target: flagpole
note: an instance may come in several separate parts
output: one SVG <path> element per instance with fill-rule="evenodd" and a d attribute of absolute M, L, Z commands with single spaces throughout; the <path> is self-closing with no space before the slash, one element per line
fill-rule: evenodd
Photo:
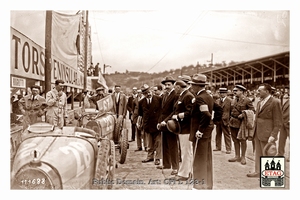
<path fill-rule="evenodd" d="M 47 9 L 46 13 L 46 17 L 45 32 L 45 93 L 44 91 L 45 95 L 47 92 L 51 90 L 51 49 L 52 31 L 52 13 L 51 9 L 49 12 Z"/>
<path fill-rule="evenodd" d="M 86 90 L 87 86 L 87 69 L 88 65 L 87 60 L 88 52 L 87 54 L 88 50 L 88 35 L 89 31 L 88 16 L 88 10 L 86 10 L 86 18 L 85 33 L 85 52 L 84 67 L 84 90 Z"/>

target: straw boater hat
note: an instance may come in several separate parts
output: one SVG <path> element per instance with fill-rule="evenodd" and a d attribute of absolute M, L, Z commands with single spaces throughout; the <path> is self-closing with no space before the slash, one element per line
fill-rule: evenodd
<path fill-rule="evenodd" d="M 226 88 L 219 88 L 219 93 L 227 93 L 228 91 L 228 89 Z"/>
<path fill-rule="evenodd" d="M 101 86 L 97 88 L 96 91 L 103 90 L 105 89 L 103 88 L 105 87 Z"/>
<path fill-rule="evenodd" d="M 240 84 L 239 84 L 234 87 L 242 90 L 245 91 L 247 90 L 246 87 Z"/>
<path fill-rule="evenodd" d="M 40 86 L 36 85 L 32 85 L 30 88 L 32 89 L 30 90 L 40 90 Z"/>
<path fill-rule="evenodd" d="M 192 80 L 188 82 L 189 84 L 196 85 L 200 85 L 202 86 L 210 84 L 208 82 L 207 84 L 207 79 L 206 75 L 202 74 L 194 74 L 191 79 Z"/>
<path fill-rule="evenodd" d="M 172 82 L 173 84 L 177 81 L 171 76 L 166 76 L 168 77 L 165 77 L 163 81 L 160 82 L 163 84 L 165 84 L 167 82 Z"/>

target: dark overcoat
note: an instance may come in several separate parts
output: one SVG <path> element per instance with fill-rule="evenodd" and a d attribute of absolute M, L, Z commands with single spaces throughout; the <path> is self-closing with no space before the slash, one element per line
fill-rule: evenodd
<path fill-rule="evenodd" d="M 152 133 L 160 132 L 157 129 L 158 120 L 161 114 L 161 104 L 162 100 L 161 97 L 153 95 L 151 104 L 149 105 L 147 101 L 147 98 L 144 98 L 139 101 L 138 112 L 139 112 L 139 116 L 142 116 L 143 120 L 143 123 L 144 131 L 151 134 Z"/>

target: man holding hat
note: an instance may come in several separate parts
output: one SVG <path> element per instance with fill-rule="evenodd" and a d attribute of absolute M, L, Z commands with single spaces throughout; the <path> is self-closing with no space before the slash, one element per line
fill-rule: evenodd
<path fill-rule="evenodd" d="M 179 167 L 178 174 L 176 177 L 176 180 L 181 181 L 186 181 L 189 177 L 192 168 L 193 152 L 192 142 L 189 141 L 190 129 L 190 122 L 191 110 L 193 106 L 192 98 L 194 100 L 194 96 L 187 88 L 187 84 L 181 80 L 177 80 L 174 85 L 175 92 L 180 96 L 174 106 L 174 110 L 172 114 L 172 119 L 178 121 L 180 127 L 180 131 L 178 134 L 181 153 L 181 159 L 182 161 Z"/>
<path fill-rule="evenodd" d="M 231 152 L 231 140 L 229 124 L 230 113 L 231 109 L 231 105 L 232 99 L 228 97 L 227 96 L 227 88 L 219 88 L 219 92 L 220 98 L 217 99 L 216 102 L 218 104 L 222 107 L 223 111 L 222 118 L 220 121 L 216 122 L 215 121 L 216 127 L 216 134 L 215 138 L 216 144 L 216 149 L 213 150 L 216 151 L 221 151 L 222 135 L 222 131 L 224 135 L 225 146 L 226 148 L 226 154 L 230 154 Z"/>
<path fill-rule="evenodd" d="M 270 147 L 273 145 L 269 143 L 275 144 L 278 136 L 278 133 L 282 126 L 282 113 L 281 104 L 280 100 L 271 96 L 272 89 L 270 85 L 266 83 L 263 83 L 259 86 L 258 90 L 261 100 L 258 102 L 254 126 L 255 153 L 255 171 L 246 175 L 249 177 L 259 177 L 260 169 L 260 156 L 268 156 L 263 152 L 268 152 Z M 276 151 L 276 146 L 275 149 Z"/>
<path fill-rule="evenodd" d="M 69 117 L 68 116 L 67 109 L 67 97 L 65 93 L 63 92 L 64 82 L 63 80 L 56 80 L 55 82 L 55 86 L 52 90 L 47 92 L 46 97 L 46 102 L 48 106 L 46 116 L 46 122 L 51 124 L 55 126 L 55 127 L 62 128 L 64 125 L 65 118 Z"/>
<path fill-rule="evenodd" d="M 132 89 L 132 93 L 128 99 L 127 108 L 127 109 L 129 113 L 129 118 L 131 122 L 131 131 L 132 129 L 131 140 L 129 142 L 135 141 L 135 134 L 136 130 L 135 123 L 133 123 L 133 117 L 132 119 L 133 111 L 134 111 L 133 108 L 133 102 L 134 100 L 137 96 L 137 87 L 133 87 Z"/>
<path fill-rule="evenodd" d="M 148 139 L 148 148 L 149 146 L 147 157 L 146 159 L 142 161 L 144 163 L 154 161 L 154 156 L 155 158 L 155 165 L 159 165 L 160 164 L 161 154 L 161 135 L 159 130 L 157 130 L 156 126 L 158 122 L 158 119 L 161 113 L 161 104 L 162 100 L 161 97 L 152 94 L 152 92 L 147 84 L 144 84 L 141 89 L 145 97 L 139 101 L 139 116 L 141 116 L 143 120 L 144 135 L 145 134 L 146 134 Z M 155 150 L 156 151 L 156 155 L 154 155 Z"/>
<path fill-rule="evenodd" d="M 179 149 L 177 139 L 177 135 L 176 135 L 168 130 L 166 126 L 168 120 L 172 118 L 173 107 L 177 101 L 178 100 L 178 96 L 174 90 L 174 83 L 177 81 L 171 76 L 167 76 L 161 82 L 165 87 L 165 92 L 162 98 L 162 101 L 161 114 L 159 118 L 157 126 L 162 133 L 162 143 L 163 161 L 163 165 L 156 168 L 161 169 L 168 169 L 172 168 L 173 169 L 171 173 L 171 175 L 175 175 L 178 173 L 179 163 Z"/>
<path fill-rule="evenodd" d="M 96 110 L 99 110 L 97 102 L 98 101 L 106 96 L 104 93 L 104 88 L 105 87 L 101 86 L 97 88 L 96 89 L 96 95 L 95 95 L 91 97 L 89 97 L 89 100 L 93 102 L 93 104 L 97 105 L 96 106 Z"/>
<path fill-rule="evenodd" d="M 43 121 L 42 120 L 41 116 L 44 115 L 45 112 L 42 105 L 45 105 L 46 100 L 45 99 L 45 98 L 39 95 L 40 91 L 40 86 L 36 85 L 33 85 L 30 87 L 32 92 L 29 94 L 20 99 L 18 103 L 19 105 L 19 107 L 23 115 L 23 130 L 24 130 L 30 125 L 39 122 Z"/>
<path fill-rule="evenodd" d="M 189 140 L 193 143 L 194 153 L 193 175 L 193 179 L 197 180 L 202 182 L 199 184 L 194 184 L 193 187 L 195 189 L 212 189 L 213 185 L 212 153 L 211 142 L 211 138 L 212 132 L 214 128 L 214 121 L 219 121 L 222 116 L 222 109 L 213 99 L 206 91 L 205 87 L 208 83 L 207 82 L 207 77 L 203 74 L 195 74 L 189 82 L 193 91 L 195 95 L 195 99 L 193 99 L 193 105 L 191 113 L 191 124 L 190 135 Z M 212 111 L 214 111 L 214 119 L 212 119 Z"/>
<path fill-rule="evenodd" d="M 228 160 L 230 162 L 239 162 L 243 165 L 247 164 L 246 163 L 246 161 L 245 154 L 246 156 L 247 143 L 246 139 L 239 139 L 238 137 L 239 129 L 240 129 L 243 118 L 243 116 L 242 112 L 245 110 L 252 110 L 254 114 L 255 113 L 255 109 L 253 105 L 251 100 L 247 97 L 245 96 L 245 92 L 247 91 L 246 87 L 240 84 L 237 84 L 233 90 L 233 92 L 235 97 L 231 104 L 231 111 L 229 123 L 231 133 L 231 137 L 234 143 L 235 155 L 235 157 Z"/>

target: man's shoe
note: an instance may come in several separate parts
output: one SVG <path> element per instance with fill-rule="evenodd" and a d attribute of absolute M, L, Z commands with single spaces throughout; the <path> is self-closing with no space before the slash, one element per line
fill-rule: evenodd
<path fill-rule="evenodd" d="M 132 142 L 136 140 L 130 140 L 127 142 Z"/>
<path fill-rule="evenodd" d="M 251 173 L 247 174 L 247 177 L 259 177 L 259 173 L 253 172 L 255 173 Z"/>
<path fill-rule="evenodd" d="M 245 157 L 241 157 L 241 163 L 242 165 L 246 165 L 246 161 Z"/>
<path fill-rule="evenodd" d="M 154 164 L 156 165 L 160 165 L 160 160 L 158 159 L 156 159 Z"/>
<path fill-rule="evenodd" d="M 221 151 L 221 149 L 213 149 L 213 151 Z"/>
<path fill-rule="evenodd" d="M 146 147 L 143 149 L 147 152 L 148 152 L 147 147 Z"/>
<path fill-rule="evenodd" d="M 235 157 L 228 160 L 230 162 L 240 162 L 241 160 L 241 158 L 239 157 Z"/>
<path fill-rule="evenodd" d="M 226 154 L 230 154 L 231 152 L 232 151 L 228 150 L 227 149 Z"/>
<path fill-rule="evenodd" d="M 178 170 L 173 170 L 171 173 L 171 175 L 177 175 L 178 174 Z"/>
<path fill-rule="evenodd" d="M 138 147 L 135 151 L 134 149 L 135 152 L 139 151 L 143 151 L 142 150 L 141 146 L 139 149 Z"/>
<path fill-rule="evenodd" d="M 154 161 L 154 159 L 145 159 L 147 160 L 143 160 L 142 163 L 145 163 Z"/>
<path fill-rule="evenodd" d="M 169 168 L 162 166 L 158 166 L 155 168 L 160 169 L 170 169 L 170 166 Z"/>
<path fill-rule="evenodd" d="M 189 179 L 189 177 L 185 177 L 179 176 L 177 175 L 175 178 L 176 181 L 185 181 Z"/>

